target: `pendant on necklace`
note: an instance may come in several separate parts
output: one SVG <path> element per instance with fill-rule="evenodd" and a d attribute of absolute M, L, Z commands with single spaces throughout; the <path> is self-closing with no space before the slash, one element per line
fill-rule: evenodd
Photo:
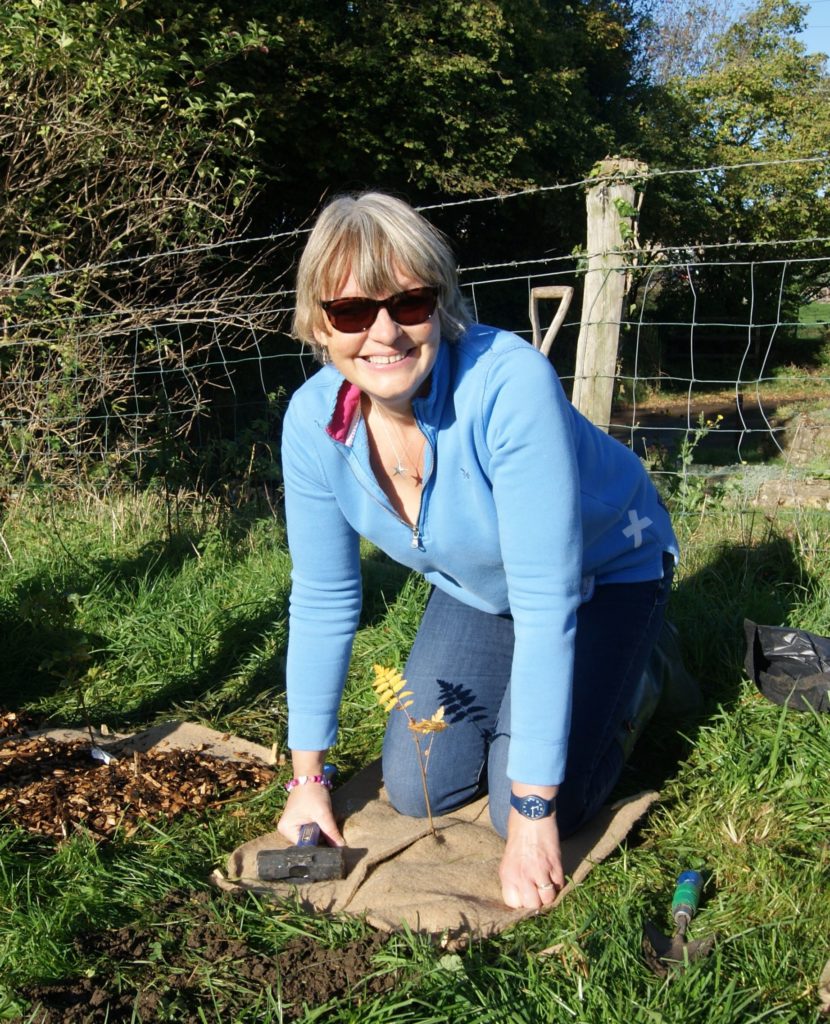
<path fill-rule="evenodd" d="M 400 461 L 398 460 L 392 470 L 392 476 L 407 475 L 407 471 Z"/>

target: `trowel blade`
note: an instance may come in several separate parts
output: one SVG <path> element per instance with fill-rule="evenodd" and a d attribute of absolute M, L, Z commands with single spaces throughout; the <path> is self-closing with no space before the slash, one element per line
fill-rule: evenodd
<path fill-rule="evenodd" d="M 710 953 L 715 943 L 715 935 L 687 942 L 681 934 L 676 934 L 672 937 L 666 936 L 649 921 L 645 922 L 643 940 L 643 952 L 647 964 L 659 977 L 665 977 L 670 969 L 683 971 L 689 963 L 703 958 Z"/>

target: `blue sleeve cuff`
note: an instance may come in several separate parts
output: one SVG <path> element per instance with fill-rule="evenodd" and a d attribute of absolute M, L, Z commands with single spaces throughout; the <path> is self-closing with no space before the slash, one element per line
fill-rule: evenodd
<path fill-rule="evenodd" d="M 326 714 L 301 713 L 293 710 L 289 719 L 288 746 L 290 750 L 317 751 L 326 750 L 334 744 L 337 734 L 338 723 L 336 715 Z"/>
<path fill-rule="evenodd" d="M 511 781 L 525 783 L 531 785 L 560 785 L 564 778 L 567 749 L 567 740 L 553 743 L 546 741 L 512 736 L 508 756 L 507 775 Z"/>

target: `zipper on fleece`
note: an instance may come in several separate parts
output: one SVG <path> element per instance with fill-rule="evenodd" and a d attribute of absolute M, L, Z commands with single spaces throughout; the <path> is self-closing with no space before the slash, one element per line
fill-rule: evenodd
<path fill-rule="evenodd" d="M 346 446 L 334 439 L 330 439 L 332 443 L 342 449 L 341 454 L 346 461 L 357 483 L 380 508 L 391 515 L 411 533 L 410 547 L 414 549 L 421 549 L 419 525 L 410 523 L 397 513 L 388 501 L 381 500 L 373 490 L 362 478 L 362 468 L 353 464 L 354 456 L 350 454 Z"/>
<path fill-rule="evenodd" d="M 419 429 L 424 433 L 425 443 L 430 449 L 430 463 L 429 472 L 423 480 L 417 520 L 414 526 L 397 513 L 385 495 L 386 500 L 382 502 L 361 477 L 363 473 L 363 469 L 358 462 L 357 468 L 353 463 L 355 456 L 353 447 L 328 436 L 332 443 L 339 448 L 357 482 L 379 507 L 388 512 L 410 531 L 411 535 L 410 545 L 412 549 L 423 550 L 420 529 L 420 524 L 423 517 L 424 499 L 424 492 L 428 481 L 432 474 L 434 459 L 434 454 L 431 443 L 418 422 Z M 377 485 L 379 490 L 383 490 Z"/>
<path fill-rule="evenodd" d="M 424 437 L 425 445 L 424 451 L 429 453 L 429 467 L 422 481 L 421 492 L 418 513 L 415 524 L 412 528 L 411 548 L 416 549 L 422 549 L 420 529 L 423 518 L 426 489 L 434 469 L 434 447 L 415 410 L 413 410 L 413 415 L 416 424 Z M 427 469 L 425 455 L 425 471 Z"/>

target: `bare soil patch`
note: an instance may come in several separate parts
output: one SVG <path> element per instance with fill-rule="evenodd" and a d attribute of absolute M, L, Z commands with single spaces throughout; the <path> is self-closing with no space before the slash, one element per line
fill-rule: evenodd
<path fill-rule="evenodd" d="M 310 936 L 297 936 L 273 954 L 254 949 L 244 937 L 230 933 L 216 915 L 217 899 L 206 892 L 190 898 L 174 894 L 159 909 L 158 917 L 162 923 L 151 927 L 135 926 L 82 935 L 75 942 L 76 953 L 101 963 L 101 974 L 29 987 L 20 994 L 31 1002 L 25 1019 L 33 1024 L 95 1024 L 99 1022 L 197 1020 L 199 1007 L 209 1006 L 236 1016 L 246 1008 L 264 1010 L 266 991 L 282 1003 L 284 1020 L 296 1020 L 310 1008 L 344 996 L 356 1001 L 392 990 L 398 981 L 394 972 L 381 972 L 373 961 L 389 937 L 377 931 L 337 949 L 327 949 Z"/>

